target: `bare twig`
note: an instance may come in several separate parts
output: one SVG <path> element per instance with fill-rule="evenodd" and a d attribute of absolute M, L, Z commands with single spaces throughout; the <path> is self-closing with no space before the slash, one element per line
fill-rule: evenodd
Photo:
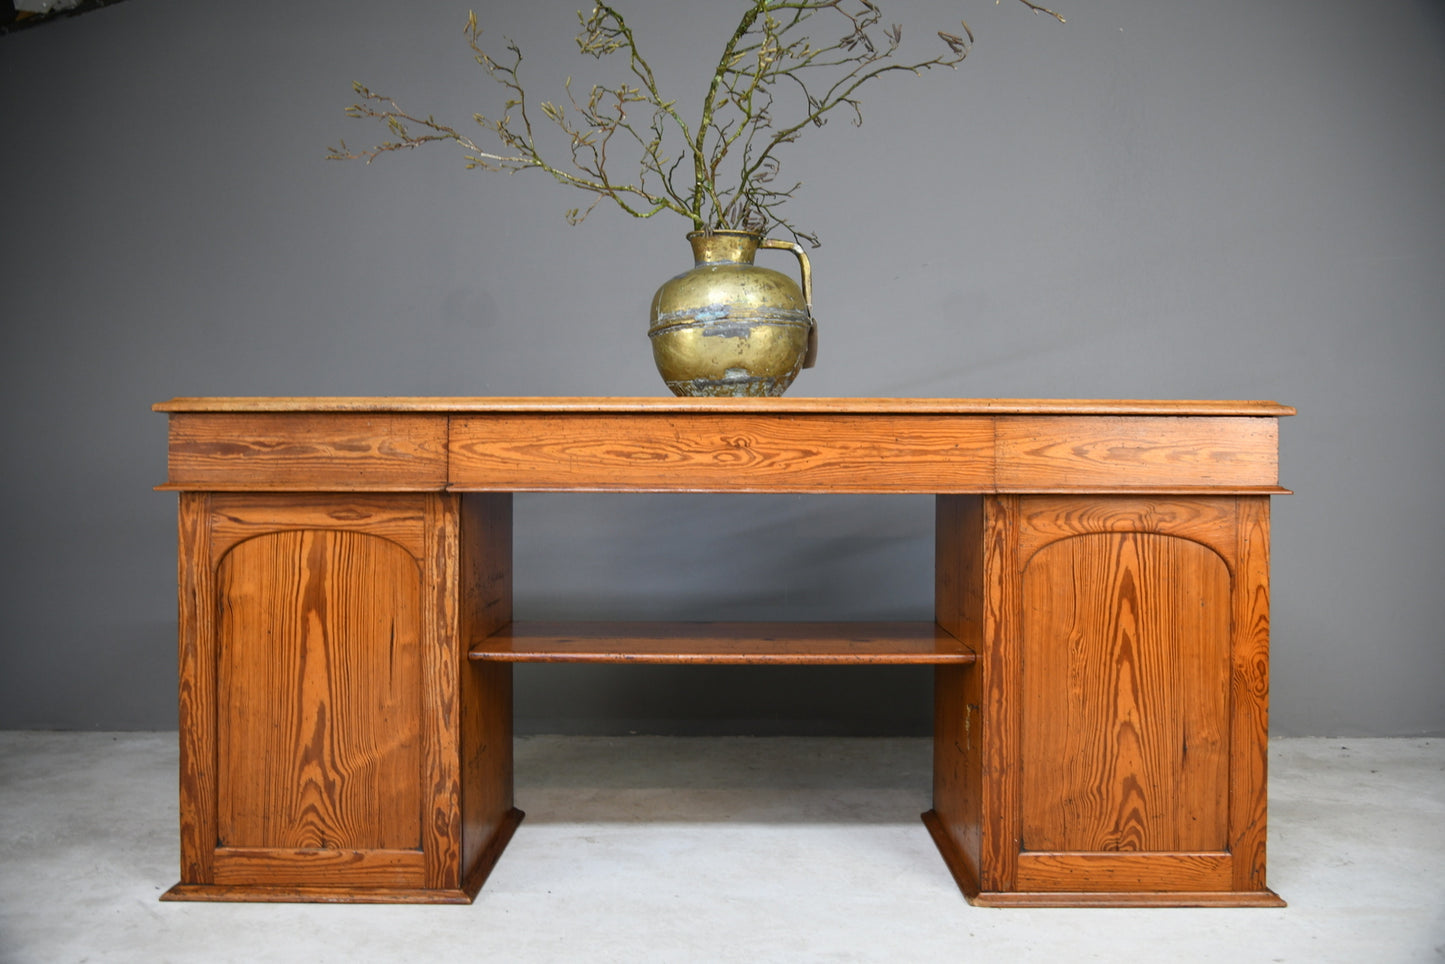
<path fill-rule="evenodd" d="M 354 151 L 342 141 L 328 157 L 372 161 L 383 154 L 448 141 L 462 147 L 468 167 L 511 172 L 536 168 L 561 183 L 596 195 L 587 207 L 568 210 L 567 220 L 579 223 L 605 198 L 639 219 L 670 210 L 688 219 L 696 229 L 783 230 L 815 246 L 817 237 L 793 225 L 780 210 L 802 184 L 779 182 L 781 148 L 796 141 L 809 126 L 821 126 L 840 108 L 857 124 L 863 122 L 858 93 L 862 86 L 894 72 L 917 74 L 962 63 L 975 39 L 966 21 L 959 33 L 936 31 L 944 50 L 926 59 L 902 60 L 902 26 L 883 24 L 880 4 L 874 0 L 750 0 L 719 56 L 695 124 L 689 124 L 671 100 L 665 99 L 628 23 L 617 9 L 602 3 L 579 17 L 578 50 L 599 60 L 625 54 L 630 82 L 594 84 L 582 98 L 567 78 L 564 102 L 530 102 L 519 75 L 523 57 L 518 45 L 506 40 L 507 58 L 497 61 L 480 46 L 481 29 L 472 13 L 464 31 L 475 60 L 507 94 L 500 116 L 473 115 L 474 122 L 500 144 L 500 149 L 485 149 L 472 137 L 434 119 L 407 113 L 392 99 L 355 83 L 359 100 L 346 114 L 384 123 L 390 138 L 370 149 Z M 565 143 L 566 164 L 554 163 L 533 125 L 536 111 Z M 619 148 L 636 151 L 637 177 L 617 182 L 611 171 Z M 836 41 L 815 43 L 807 33 L 828 22 L 837 25 Z M 1058 13 L 1029 0 L 1019 0 L 1027 9 L 1065 21 Z"/>
<path fill-rule="evenodd" d="M 1066 23 L 1065 18 L 1055 11 L 1032 2 L 1029 0 L 1021 0 L 1019 1 L 1029 8 L 1036 14 L 1042 13 L 1054 18 L 1061 23 Z M 996 6 L 1001 1 L 996 0 Z"/>

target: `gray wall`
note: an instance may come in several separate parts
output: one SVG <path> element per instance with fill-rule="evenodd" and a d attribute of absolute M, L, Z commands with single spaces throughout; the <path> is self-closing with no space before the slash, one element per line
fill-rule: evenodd
<path fill-rule="evenodd" d="M 1274 724 L 1279 734 L 1445 734 L 1440 610 L 1445 333 L 1445 7 L 1424 0 L 1161 3 L 1144 0 L 1056 0 L 1071 18 L 1064 27 L 1009 4 L 891 0 L 884 7 L 920 38 L 966 14 L 979 42 L 959 72 L 885 84 L 868 93 L 861 130 L 840 121 L 808 135 L 788 163 L 807 183 L 793 213 L 825 238 L 815 255 L 823 357 L 794 395 L 1274 398 L 1301 408 L 1282 428 L 1283 480 L 1299 494 L 1275 501 Z M 658 395 L 644 334 L 646 303 L 658 282 L 687 266 L 680 223 L 636 223 L 603 209 L 574 229 L 560 215 L 579 201 L 543 178 L 470 173 L 446 150 L 387 158 L 371 167 L 323 161 L 327 145 L 376 133 L 341 116 L 355 78 L 447 119 L 497 104 L 459 36 L 468 2 L 130 2 L 0 39 L 0 149 L 5 531 L 0 727 L 159 728 L 174 726 L 174 497 L 149 491 L 164 475 L 165 421 L 148 404 L 185 394 Z M 519 496 L 516 592 L 520 614 L 734 617 L 928 617 L 931 505 L 927 499 Z M 927 726 L 928 674 L 893 670 L 544 669 L 519 674 L 519 712 L 527 729 L 897 733 Z M 667 84 L 694 98 L 734 7 L 714 0 L 627 0 L 625 7 Z M 478 13 L 523 44 L 537 91 L 589 67 L 569 54 L 576 3 L 492 4 Z"/>

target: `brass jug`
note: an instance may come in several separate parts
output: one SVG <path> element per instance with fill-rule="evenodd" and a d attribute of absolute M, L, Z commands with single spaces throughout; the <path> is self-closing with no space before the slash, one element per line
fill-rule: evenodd
<path fill-rule="evenodd" d="M 664 283 L 653 298 L 649 334 L 657 367 L 672 393 L 681 396 L 778 396 L 788 388 L 802 367 L 811 367 L 816 353 L 816 325 L 811 313 L 812 291 L 810 264 L 800 245 L 741 231 L 717 230 L 688 233 L 696 266 Z M 758 248 L 791 250 L 800 263 L 802 289 L 785 274 L 753 264 Z"/>

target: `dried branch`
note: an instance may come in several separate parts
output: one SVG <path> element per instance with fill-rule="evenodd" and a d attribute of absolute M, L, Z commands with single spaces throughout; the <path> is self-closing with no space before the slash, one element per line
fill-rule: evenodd
<path fill-rule="evenodd" d="M 1034 3 L 1029 0 L 1019 0 L 1036 14 L 1043 13 L 1055 19 L 1061 23 L 1066 23 L 1065 18 L 1058 13 L 1050 9 Z M 996 0 L 997 6 L 1001 0 Z"/>
<path fill-rule="evenodd" d="M 391 138 L 368 150 L 354 151 L 343 142 L 328 157 L 372 161 L 383 154 L 437 142 L 452 142 L 464 149 L 467 167 L 510 172 L 537 168 L 561 183 L 596 195 L 588 206 L 566 212 L 569 222 L 580 222 L 605 198 L 639 219 L 669 210 L 687 218 L 696 229 L 783 230 L 815 246 L 817 237 L 793 225 L 780 210 L 802 184 L 780 182 L 780 150 L 842 108 L 856 126 L 863 121 L 858 91 L 866 84 L 897 71 L 918 75 L 938 67 L 955 68 L 967 56 L 975 35 L 964 21 L 961 34 L 936 31 L 945 49 L 929 58 L 902 60 L 903 30 L 898 24 L 883 26 L 881 9 L 875 0 L 751 0 L 719 56 L 695 125 L 689 125 L 672 100 L 665 99 L 626 19 L 613 7 L 600 3 L 588 14 L 579 13 L 578 50 L 598 60 L 624 54 L 630 81 L 594 84 L 582 98 L 566 79 L 564 102 L 530 102 L 519 75 L 523 57 L 518 45 L 506 40 L 507 57 L 498 61 L 482 49 L 475 13 L 469 16 L 464 33 L 476 61 L 507 94 L 500 117 L 474 114 L 473 121 L 501 146 L 487 151 L 474 138 L 438 121 L 406 112 L 392 99 L 354 83 L 360 101 L 347 109 L 348 116 L 380 121 Z M 540 142 L 532 118 L 536 111 L 565 143 L 566 163 L 556 163 Z M 636 166 L 636 178 L 619 182 L 613 177 L 614 158 L 624 147 Z M 838 40 L 815 44 L 807 33 L 824 22 L 836 25 Z M 1019 0 L 1025 7 L 1064 22 L 1063 16 L 1030 0 Z"/>

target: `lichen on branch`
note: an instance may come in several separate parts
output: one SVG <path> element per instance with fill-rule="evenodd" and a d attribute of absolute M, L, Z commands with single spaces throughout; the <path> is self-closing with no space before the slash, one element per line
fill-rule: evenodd
<path fill-rule="evenodd" d="M 902 57 L 903 31 L 899 24 L 884 24 L 880 4 L 871 0 L 750 0 L 720 54 L 694 121 L 664 96 L 628 22 L 616 8 L 600 3 L 589 13 L 579 13 L 578 51 L 595 59 L 626 58 L 625 80 L 594 84 L 580 96 L 568 77 L 559 102 L 530 99 L 520 77 L 523 54 L 515 42 L 504 40 L 505 55 L 495 58 L 481 47 L 482 30 L 473 12 L 464 33 L 475 60 L 506 95 L 500 111 L 471 118 L 484 137 L 405 110 L 393 99 L 357 83 L 352 86 L 361 100 L 347 109 L 348 116 L 383 122 L 390 138 L 370 149 L 352 150 L 343 140 L 327 157 L 371 161 L 383 154 L 448 141 L 462 148 L 468 168 L 512 172 L 534 169 L 593 196 L 587 205 L 567 211 L 568 221 L 578 224 L 604 199 L 639 219 L 670 211 L 691 221 L 693 229 L 784 230 L 799 241 L 817 245 L 817 237 L 797 226 L 780 210 L 802 184 L 780 179 L 782 149 L 841 110 L 855 125 L 863 122 L 859 89 L 887 75 L 956 67 L 966 57 L 975 38 L 965 21 L 957 32 L 935 31 L 940 49 L 922 60 Z M 1061 15 L 1028 0 L 1018 2 L 1063 23 Z M 815 33 L 838 39 L 814 43 Z"/>

